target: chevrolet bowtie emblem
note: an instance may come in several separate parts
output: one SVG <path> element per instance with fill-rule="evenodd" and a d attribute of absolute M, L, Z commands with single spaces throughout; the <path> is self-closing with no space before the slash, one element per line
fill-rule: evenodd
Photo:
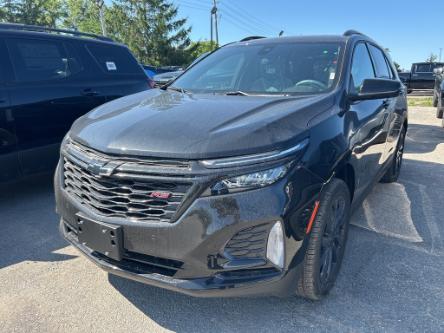
<path fill-rule="evenodd" d="M 103 166 L 103 163 L 97 162 L 92 162 L 87 165 L 87 170 L 93 174 L 95 175 L 99 175 L 101 174 L 101 170 Z"/>
<path fill-rule="evenodd" d="M 98 161 L 93 161 L 88 164 L 87 169 L 90 172 L 95 175 L 102 176 L 111 176 L 114 171 L 118 166 L 122 164 L 123 163 L 119 162 L 111 161 L 106 163 Z"/>

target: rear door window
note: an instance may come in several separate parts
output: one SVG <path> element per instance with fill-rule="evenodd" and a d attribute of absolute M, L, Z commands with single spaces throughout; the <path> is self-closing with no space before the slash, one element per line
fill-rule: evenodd
<path fill-rule="evenodd" d="M 133 56 L 127 48 L 121 46 L 111 45 L 89 44 L 88 43 L 87 48 L 90 53 L 104 72 L 111 75 L 120 74 L 143 74 L 141 67 Z"/>
<path fill-rule="evenodd" d="M 383 53 L 380 49 L 374 46 L 369 44 L 369 49 L 373 59 L 375 67 L 376 75 L 379 78 L 391 78 L 390 71 L 387 65 L 387 62 Z"/>
<path fill-rule="evenodd" d="M 367 47 L 364 43 L 359 43 L 355 48 L 353 56 L 352 67 L 351 71 L 352 81 L 352 90 L 358 94 L 361 90 L 362 86 L 365 79 L 375 78 L 374 70 Z"/>
<path fill-rule="evenodd" d="M 72 54 L 68 54 L 67 49 L 62 41 L 50 40 L 26 39 L 18 38 L 16 39 L 9 39 L 7 43 L 14 69 L 15 77 L 16 81 L 21 82 L 27 82 L 44 81 L 62 79 L 69 77 L 82 71 L 82 66 L 78 58 Z"/>

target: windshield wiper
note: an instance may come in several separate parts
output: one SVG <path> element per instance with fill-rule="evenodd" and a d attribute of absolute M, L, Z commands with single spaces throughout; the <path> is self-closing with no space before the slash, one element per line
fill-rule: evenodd
<path fill-rule="evenodd" d="M 225 95 L 230 96 L 249 96 L 251 95 L 242 91 L 238 90 L 239 91 L 230 91 L 225 93 Z"/>
<path fill-rule="evenodd" d="M 225 95 L 230 96 L 263 96 L 280 97 L 285 97 L 290 96 L 289 94 L 285 94 L 267 93 L 258 93 L 250 94 L 239 90 L 237 91 L 230 91 L 225 93 Z"/>
<path fill-rule="evenodd" d="M 165 87 L 161 87 L 161 89 L 166 90 L 171 90 L 179 92 L 184 94 L 188 94 L 190 92 L 185 89 L 179 87 L 169 86 L 163 86 Z"/>

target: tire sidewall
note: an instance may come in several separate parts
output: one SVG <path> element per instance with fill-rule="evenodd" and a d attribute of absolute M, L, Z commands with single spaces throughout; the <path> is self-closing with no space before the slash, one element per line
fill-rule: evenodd
<path fill-rule="evenodd" d="M 347 185 L 341 180 L 337 179 L 333 179 L 328 188 L 321 196 L 319 210 L 316 218 L 314 222 L 312 231 L 309 240 L 309 248 L 314 248 L 317 253 L 313 262 L 313 276 L 314 290 L 319 297 L 328 293 L 333 286 L 341 266 L 347 241 L 350 217 L 350 195 Z M 344 216 L 345 220 L 344 231 L 344 242 L 339 260 L 331 274 L 332 279 L 330 279 L 328 283 L 323 285 L 320 280 L 321 254 L 322 235 L 323 235 L 328 222 L 330 222 L 328 212 L 332 199 L 340 195 L 344 196 L 345 202 L 345 211 Z"/>

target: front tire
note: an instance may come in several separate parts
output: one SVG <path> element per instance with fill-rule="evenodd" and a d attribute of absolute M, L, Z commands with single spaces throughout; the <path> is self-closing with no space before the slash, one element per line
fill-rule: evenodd
<path fill-rule="evenodd" d="M 397 147 L 392 161 L 387 171 L 382 178 L 380 182 L 385 183 L 389 183 L 396 182 L 399 176 L 401 170 L 404 150 L 405 144 L 406 129 L 404 126 L 401 130 L 400 137 L 399 136 Z"/>
<path fill-rule="evenodd" d="M 337 277 L 342 262 L 347 238 L 350 216 L 350 204 L 351 198 L 349 190 L 345 182 L 339 179 L 334 178 L 322 192 L 320 199 L 319 209 L 312 226 L 311 232 L 306 240 L 308 242 L 303 262 L 302 272 L 299 278 L 296 293 L 299 296 L 313 300 L 319 300 L 331 290 Z"/>

